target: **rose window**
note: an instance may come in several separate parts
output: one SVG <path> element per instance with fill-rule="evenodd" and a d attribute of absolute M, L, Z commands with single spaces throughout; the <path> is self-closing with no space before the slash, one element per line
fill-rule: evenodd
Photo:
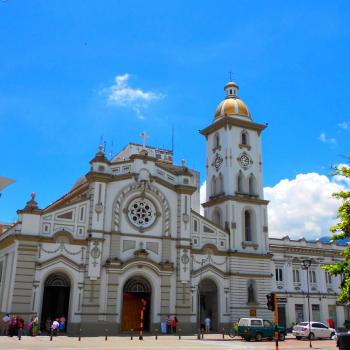
<path fill-rule="evenodd" d="M 154 206 L 151 201 L 144 198 L 137 198 L 132 201 L 129 205 L 128 210 L 128 216 L 131 223 L 138 227 L 145 228 L 149 227 L 154 223 L 156 216 L 156 211 Z"/>

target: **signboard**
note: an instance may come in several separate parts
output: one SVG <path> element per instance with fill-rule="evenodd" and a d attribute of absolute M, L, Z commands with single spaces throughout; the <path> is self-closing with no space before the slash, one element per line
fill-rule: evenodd
<path fill-rule="evenodd" d="M 287 303 L 287 298 L 283 297 L 277 297 L 277 303 Z"/>
<path fill-rule="evenodd" d="M 250 312 L 250 316 L 252 317 L 256 317 L 256 309 L 251 309 Z"/>

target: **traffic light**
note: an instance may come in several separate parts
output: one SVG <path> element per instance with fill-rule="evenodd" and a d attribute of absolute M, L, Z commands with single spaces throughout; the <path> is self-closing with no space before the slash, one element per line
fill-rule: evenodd
<path fill-rule="evenodd" d="M 267 306 L 268 310 L 273 311 L 275 311 L 275 294 L 276 293 L 272 292 L 271 293 L 266 295 L 267 301 Z"/>

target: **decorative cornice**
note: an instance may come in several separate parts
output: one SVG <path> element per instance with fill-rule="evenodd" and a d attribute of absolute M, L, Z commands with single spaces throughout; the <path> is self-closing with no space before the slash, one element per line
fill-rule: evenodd
<path fill-rule="evenodd" d="M 83 183 L 67 193 L 51 204 L 45 208 L 43 209 L 41 213 L 44 214 L 48 213 L 54 210 L 62 207 L 68 201 L 88 190 L 89 186 L 89 183 L 85 182 Z"/>
<path fill-rule="evenodd" d="M 247 129 L 254 130 L 258 132 L 259 135 L 267 126 L 268 125 L 253 123 L 253 122 L 241 120 L 236 118 L 230 117 L 225 116 L 225 117 L 218 120 L 204 129 L 199 131 L 201 134 L 206 136 L 210 134 L 223 127 L 228 125 L 241 127 Z"/>
<path fill-rule="evenodd" d="M 231 195 L 224 195 L 222 196 L 216 197 L 202 204 L 203 208 L 208 207 L 222 203 L 226 201 L 234 201 L 243 203 L 256 204 L 262 204 L 266 205 L 270 202 L 268 200 L 260 199 L 249 196 Z"/>
<path fill-rule="evenodd" d="M 199 213 L 198 213 L 192 209 L 191 208 L 191 212 L 195 218 L 196 217 L 198 220 L 202 220 L 213 226 L 217 229 L 223 232 L 224 233 L 229 234 L 229 230 L 227 230 L 213 222 L 209 219 Z M 197 234 L 193 232 L 192 234 L 195 234 L 193 235 Z M 200 234 L 199 232 L 198 234 Z"/>

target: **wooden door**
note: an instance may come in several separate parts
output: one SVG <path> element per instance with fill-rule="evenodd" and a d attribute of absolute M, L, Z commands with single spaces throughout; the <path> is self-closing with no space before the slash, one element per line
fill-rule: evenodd
<path fill-rule="evenodd" d="M 141 301 L 141 297 L 133 293 L 123 293 L 123 301 L 122 324 L 122 331 L 130 331 L 131 328 L 135 331 L 140 329 L 140 321 Z"/>

